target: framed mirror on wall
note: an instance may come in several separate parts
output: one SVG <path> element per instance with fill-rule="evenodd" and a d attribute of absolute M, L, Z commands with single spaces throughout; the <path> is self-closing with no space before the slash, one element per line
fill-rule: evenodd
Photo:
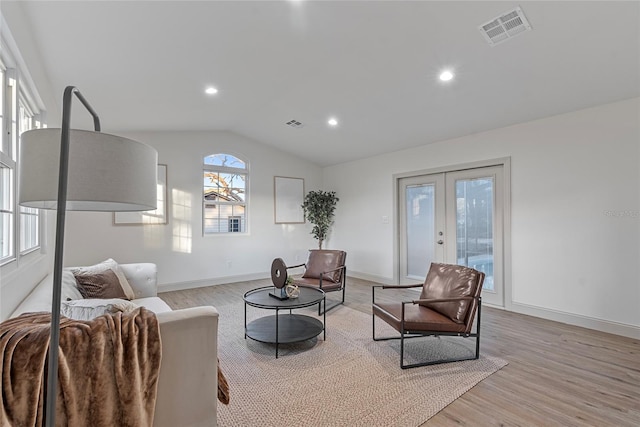
<path fill-rule="evenodd" d="M 304 199 L 304 178 L 298 178 L 274 176 L 274 216 L 276 224 L 300 224 L 305 223 L 304 213 L 302 206 Z"/>
<path fill-rule="evenodd" d="M 167 165 L 163 164 L 159 164 L 157 170 L 158 175 L 157 186 L 157 209 L 149 211 L 139 212 L 114 212 L 113 217 L 113 225 L 156 225 L 168 223 L 167 212 Z"/>

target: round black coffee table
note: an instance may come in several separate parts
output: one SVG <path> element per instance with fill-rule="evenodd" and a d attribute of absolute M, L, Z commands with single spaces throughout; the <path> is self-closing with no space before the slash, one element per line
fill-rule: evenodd
<path fill-rule="evenodd" d="M 304 341 L 315 337 L 324 332 L 323 339 L 326 339 L 326 313 L 322 321 L 310 316 L 299 314 L 293 314 L 292 310 L 325 303 L 325 293 L 321 289 L 299 286 L 300 293 L 298 297 L 281 300 L 268 294 L 274 292 L 274 286 L 267 286 L 248 291 L 244 295 L 245 306 L 244 315 L 245 339 L 248 337 L 254 340 L 265 343 L 275 343 L 277 359 L 279 344 Z M 247 325 L 247 306 L 270 310 L 275 310 L 275 315 L 265 316 L 252 321 Z M 290 312 L 283 314 L 278 314 L 282 309 Z"/>

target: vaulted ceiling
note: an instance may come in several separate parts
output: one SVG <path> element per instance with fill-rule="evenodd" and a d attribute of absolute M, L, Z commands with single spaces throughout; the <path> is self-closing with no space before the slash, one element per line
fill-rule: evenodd
<path fill-rule="evenodd" d="M 493 1 L 115 1 L 22 1 L 20 6 L 58 102 L 66 85 L 76 85 L 100 113 L 104 131 L 163 130 L 230 130 L 324 166 L 506 126 L 640 95 L 640 2 L 593 1 Z M 491 47 L 477 27 L 519 6 L 533 29 Z M 444 84 L 437 77 L 446 68 L 453 70 L 456 78 Z M 203 92 L 210 84 L 219 90 L 213 97 Z M 285 125 L 292 119 L 303 123 L 298 129 Z M 326 124 L 331 116 L 338 120 L 337 127 Z"/>

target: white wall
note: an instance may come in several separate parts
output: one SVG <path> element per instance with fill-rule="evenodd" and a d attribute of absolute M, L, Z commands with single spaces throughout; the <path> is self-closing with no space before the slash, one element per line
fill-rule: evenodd
<path fill-rule="evenodd" d="M 394 278 L 394 220 L 383 225 L 381 216 L 395 217 L 392 174 L 402 173 L 503 157 L 511 157 L 512 237 L 512 300 L 505 303 L 509 309 L 623 334 L 640 337 L 640 105 L 638 98 L 580 111 L 330 167 L 324 169 L 324 186 L 326 190 L 335 190 L 340 198 L 335 226 L 332 233 L 332 245 L 348 251 L 350 273 L 389 282 Z"/>
<path fill-rule="evenodd" d="M 159 282 L 161 290 L 176 289 L 264 277 L 268 277 L 272 260 L 280 256 L 289 265 L 304 261 L 308 249 L 316 246 L 308 224 L 274 224 L 274 175 L 305 178 L 305 191 L 321 188 L 322 171 L 319 167 L 260 143 L 226 132 L 146 132 L 122 134 L 153 146 L 159 151 L 159 163 L 168 164 L 169 220 L 168 225 L 114 226 L 111 213 L 68 212 L 64 265 L 87 265 L 112 257 L 121 263 L 132 262 L 156 262 L 159 268 Z M 221 152 L 234 154 L 248 161 L 250 170 L 249 207 L 249 235 L 232 235 L 202 236 L 202 162 L 204 156 Z"/>
<path fill-rule="evenodd" d="M 15 48 L 19 49 L 17 60 L 20 66 L 26 66 L 29 75 L 20 77 L 25 78 L 35 85 L 38 94 L 43 104 L 39 107 L 45 107 L 47 111 L 46 119 L 50 127 L 59 126 L 61 113 L 60 107 L 55 99 L 61 99 L 64 88 L 53 88 L 49 82 L 48 73 L 41 60 L 41 54 L 32 36 L 31 25 L 23 10 L 23 5 L 18 1 L 0 1 L 0 12 L 7 27 L 0 28 L 5 33 L 7 29 L 16 46 L 8 46 L 11 50 Z"/>

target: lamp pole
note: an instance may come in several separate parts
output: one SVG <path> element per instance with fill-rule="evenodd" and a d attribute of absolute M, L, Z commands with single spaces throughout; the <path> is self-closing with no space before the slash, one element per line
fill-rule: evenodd
<path fill-rule="evenodd" d="M 54 262 L 53 289 L 50 337 L 48 361 L 47 387 L 45 397 L 45 425 L 49 427 L 55 427 L 58 370 L 60 327 L 61 287 L 62 281 L 64 236 L 66 212 L 70 137 L 70 124 L 72 100 L 74 93 L 92 116 L 96 133 L 100 131 L 100 122 L 97 114 L 75 86 L 66 86 L 63 97 L 63 109 L 61 135 L 57 202 L 55 251 Z"/>

